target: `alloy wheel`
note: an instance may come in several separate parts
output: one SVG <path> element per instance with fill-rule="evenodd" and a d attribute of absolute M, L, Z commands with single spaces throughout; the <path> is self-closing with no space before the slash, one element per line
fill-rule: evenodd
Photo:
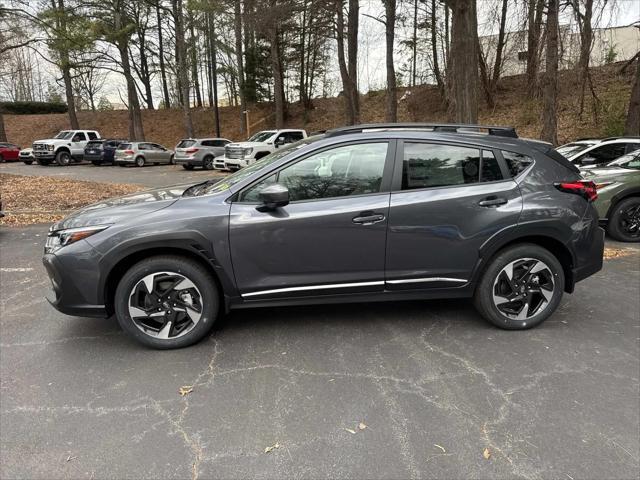
<path fill-rule="evenodd" d="M 129 314 L 137 328 L 147 335 L 159 339 L 173 339 L 181 337 L 193 329 L 199 323 L 203 310 L 202 297 L 200 292 L 193 282 L 183 275 L 175 272 L 156 272 L 143 277 L 133 288 L 129 296 Z"/>
<path fill-rule="evenodd" d="M 511 262 L 504 267 L 497 276 L 493 285 L 493 301 L 496 308 L 506 317 L 516 320 L 526 320 L 538 314 L 544 310 L 552 299 L 555 287 L 554 276 L 547 264 L 540 260 L 532 258 L 523 258 Z"/>
<path fill-rule="evenodd" d="M 633 205 L 628 208 L 622 211 L 620 215 L 620 220 L 619 220 L 621 229 L 629 236 L 635 238 L 640 238 L 640 205 Z"/>

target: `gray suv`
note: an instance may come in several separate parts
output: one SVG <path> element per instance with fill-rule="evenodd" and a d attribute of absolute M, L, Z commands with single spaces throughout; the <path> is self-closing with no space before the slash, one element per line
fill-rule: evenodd
<path fill-rule="evenodd" d="M 175 160 L 176 164 L 180 164 L 187 170 L 191 170 L 196 166 L 201 167 L 206 170 L 212 170 L 214 167 L 214 158 L 224 156 L 226 145 L 231 143 L 231 141 L 223 138 L 206 138 L 204 139 L 184 139 L 179 142 L 175 150 Z"/>
<path fill-rule="evenodd" d="M 205 336 L 219 317 L 231 309 L 303 304 L 470 297 L 483 317 L 500 328 L 523 329 L 538 325 L 556 311 L 564 292 L 571 293 L 576 283 L 601 269 L 605 237 L 592 202 L 597 196 L 594 183 L 584 181 L 575 167 L 546 143 L 518 138 L 513 128 L 415 124 L 376 124 L 338 129 L 291 144 L 226 178 L 138 193 L 87 207 L 50 227 L 43 260 L 52 284 L 51 304 L 69 315 L 106 317 L 115 314 L 122 328 L 138 341 L 154 348 L 175 348 L 193 344 Z"/>

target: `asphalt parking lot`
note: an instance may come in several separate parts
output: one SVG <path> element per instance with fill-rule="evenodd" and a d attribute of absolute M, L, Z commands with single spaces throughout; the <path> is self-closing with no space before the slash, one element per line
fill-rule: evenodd
<path fill-rule="evenodd" d="M 186 170 L 179 165 L 146 166 L 141 168 L 134 167 L 104 166 L 95 166 L 89 163 L 82 163 L 72 164 L 66 167 L 60 167 L 56 165 L 48 166 L 41 166 L 36 164 L 26 165 L 22 162 L 0 163 L 0 173 L 37 176 L 68 177 L 78 180 L 119 183 L 132 183 L 151 187 L 202 181 L 212 178 L 224 176 L 228 172 L 212 171 L 206 171 L 199 168 L 190 171 Z"/>
<path fill-rule="evenodd" d="M 538 329 L 519 332 L 499 331 L 481 320 L 467 301 L 441 301 L 251 310 L 229 314 L 221 329 L 196 346 L 178 351 L 154 351 L 139 347 L 121 333 L 115 321 L 68 317 L 56 312 L 43 299 L 49 285 L 40 261 L 47 226 L 0 229 L 1 320 L 0 341 L 0 478 L 425 478 L 637 478 L 639 463 L 640 248 L 617 244 L 627 255 L 607 260 L 603 271 L 580 284 L 574 294 L 566 296 L 556 314 Z M 186 397 L 178 394 L 181 386 L 193 387 Z"/>

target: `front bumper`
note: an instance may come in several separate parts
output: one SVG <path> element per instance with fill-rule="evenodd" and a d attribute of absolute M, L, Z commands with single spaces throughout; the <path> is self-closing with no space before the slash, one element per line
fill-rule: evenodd
<path fill-rule="evenodd" d="M 239 159 L 233 159 L 229 158 L 222 156 L 224 157 L 219 157 L 215 159 L 216 164 L 220 163 L 224 164 L 224 169 L 235 170 L 248 166 L 250 160 L 249 158 Z"/>
<path fill-rule="evenodd" d="M 55 158 L 55 153 L 51 151 L 34 151 L 33 156 L 34 154 L 34 159 L 50 160 L 54 160 Z"/>
<path fill-rule="evenodd" d="M 60 312 L 68 315 L 77 316 L 103 318 L 108 317 L 106 306 L 97 301 L 98 282 L 97 271 L 97 266 L 89 265 L 77 265 L 75 260 L 71 257 L 52 254 L 45 254 L 43 258 L 43 264 L 51 282 L 51 289 L 50 294 L 46 296 L 47 301 Z M 90 262 L 95 263 L 87 258 L 79 263 Z"/>

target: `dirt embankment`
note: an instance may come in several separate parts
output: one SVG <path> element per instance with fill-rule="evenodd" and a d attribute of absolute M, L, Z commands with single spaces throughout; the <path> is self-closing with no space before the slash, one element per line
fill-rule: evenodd
<path fill-rule="evenodd" d="M 612 135 L 621 128 L 629 101 L 633 72 L 632 67 L 620 74 L 621 63 L 591 69 L 597 98 L 597 120 L 593 114 L 593 103 L 589 95 L 586 100 L 584 112 L 580 116 L 577 75 L 574 71 L 564 71 L 560 73 L 559 128 L 559 141 L 564 142 L 581 137 Z M 526 99 L 526 78 L 521 75 L 502 79 L 494 107 L 490 110 L 482 101 L 479 122 L 489 124 L 516 126 L 521 136 L 537 138 L 541 130 L 541 101 Z M 435 86 L 424 85 L 409 89 L 399 89 L 399 121 L 423 122 L 446 121 L 447 115 Z M 60 130 L 69 127 L 67 114 L 4 116 L 9 140 L 22 146 L 30 145 L 34 140 L 50 137 Z M 289 104 L 287 126 L 306 128 L 309 132 L 337 127 L 344 124 L 343 98 L 314 99 L 314 108 L 305 115 L 298 103 Z M 144 110 L 143 117 L 146 139 L 172 147 L 184 136 L 182 110 Z M 128 133 L 127 111 L 83 112 L 77 113 L 82 128 L 98 130 L 103 137 L 127 138 Z M 368 123 L 384 121 L 385 103 L 384 91 L 374 91 L 361 96 L 361 122 Z M 241 140 L 239 129 L 240 107 L 224 107 L 220 109 L 222 136 L 234 140 Z M 214 118 L 212 109 L 193 109 L 196 136 L 211 136 L 214 130 Z M 268 104 L 249 106 L 251 123 L 265 119 L 251 130 L 253 131 L 273 126 L 272 106 Z"/>

